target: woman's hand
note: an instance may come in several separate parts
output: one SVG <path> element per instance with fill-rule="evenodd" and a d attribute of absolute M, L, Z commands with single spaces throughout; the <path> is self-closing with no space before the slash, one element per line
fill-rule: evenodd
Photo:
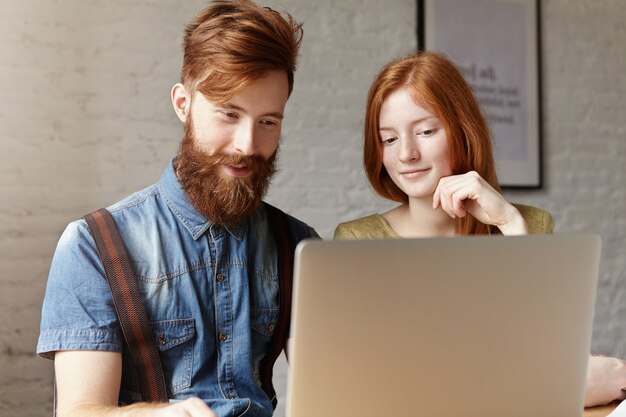
<path fill-rule="evenodd" d="M 586 383 L 585 396 L 585 407 L 590 407 L 607 404 L 615 400 L 622 400 L 626 399 L 626 392 L 622 389 L 626 388 L 626 361 L 617 358 L 601 356 L 591 356 L 589 359 Z"/>
<path fill-rule="evenodd" d="M 441 178 L 433 196 L 433 209 L 440 207 L 452 218 L 463 217 L 468 213 L 484 224 L 497 226 L 504 235 L 528 234 L 528 230 L 526 222 L 518 210 L 490 185 L 474 170 L 464 174 L 445 177 Z"/>

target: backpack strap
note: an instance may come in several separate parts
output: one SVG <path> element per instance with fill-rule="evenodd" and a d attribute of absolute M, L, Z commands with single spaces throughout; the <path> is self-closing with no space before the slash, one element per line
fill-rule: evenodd
<path fill-rule="evenodd" d="M 293 267 L 295 245 L 289 225 L 287 216 L 283 211 L 265 203 L 267 210 L 269 229 L 274 235 L 276 242 L 279 283 L 279 299 L 280 305 L 278 322 L 275 328 L 271 348 L 261 366 L 261 374 L 262 388 L 270 399 L 274 408 L 276 408 L 277 402 L 276 394 L 272 383 L 273 367 L 276 360 L 285 346 L 289 333 L 291 314 Z"/>
<path fill-rule="evenodd" d="M 143 402 L 168 402 L 166 387 L 160 360 L 154 339 L 139 292 L 129 258 L 113 218 L 108 210 L 101 209 L 84 216 L 95 242 L 98 253 L 105 270 L 105 274 L 110 288 L 120 325 L 138 375 L 139 385 Z"/>

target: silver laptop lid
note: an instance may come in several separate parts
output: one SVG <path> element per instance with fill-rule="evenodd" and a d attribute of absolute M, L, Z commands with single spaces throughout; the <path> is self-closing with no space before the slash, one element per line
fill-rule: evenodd
<path fill-rule="evenodd" d="M 287 406 L 287 417 L 448 416 L 512 417 L 519 416 L 580 416 L 583 405 L 585 376 L 589 352 L 601 241 L 597 235 L 564 234 L 509 237 L 502 236 L 329 242 L 305 241 L 296 249 L 294 301 Z"/>

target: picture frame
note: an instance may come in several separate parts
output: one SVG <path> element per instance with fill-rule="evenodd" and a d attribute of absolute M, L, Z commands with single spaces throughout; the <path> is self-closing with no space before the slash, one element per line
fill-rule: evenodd
<path fill-rule="evenodd" d="M 419 49 L 442 52 L 455 62 L 473 89 L 489 124 L 492 135 L 498 177 L 503 188 L 542 188 L 542 167 L 540 47 L 540 9 L 538 0 L 417 0 L 417 36 Z"/>

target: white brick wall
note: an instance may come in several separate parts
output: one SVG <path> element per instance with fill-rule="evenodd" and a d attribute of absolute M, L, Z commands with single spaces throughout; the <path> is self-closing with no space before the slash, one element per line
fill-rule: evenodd
<path fill-rule="evenodd" d="M 542 2 L 543 22 L 543 79 L 545 188 L 541 191 L 507 193 L 511 199 L 547 208 L 555 216 L 557 232 L 597 232 L 602 238 L 603 245 L 592 349 L 596 352 L 626 357 L 626 114 L 626 1 L 620 0 L 595 2 L 559 0 Z"/>
<path fill-rule="evenodd" d="M 67 222 L 157 180 L 163 168 L 176 149 L 182 130 L 169 104 L 169 87 L 177 81 L 180 68 L 180 43 L 183 25 L 207 3 L 203 0 L 173 2 L 166 0 L 64 0 L 33 0 L 0 4 L 0 229 L 0 416 L 48 416 L 51 399 L 51 363 L 33 356 L 48 266 L 57 240 Z M 543 69 L 545 188 L 539 191 L 508 192 L 510 199 L 551 209 L 557 222 L 557 231 L 595 231 L 601 234 L 604 244 L 593 346 L 599 352 L 626 356 L 626 293 L 622 288 L 626 273 L 625 134 L 626 12 L 625 1 L 580 2 L 576 0 L 544 0 L 543 5 Z M 391 206 L 373 196 L 362 174 L 360 144 L 365 94 L 374 75 L 385 62 L 415 47 L 415 0 L 289 1 L 266 3 L 287 8 L 305 24 L 305 36 L 295 90 L 288 106 L 281 160 L 282 171 L 275 180 L 268 199 L 317 228 L 328 239 L 337 223 Z M 284 363 L 276 372 L 285 375 Z"/>

